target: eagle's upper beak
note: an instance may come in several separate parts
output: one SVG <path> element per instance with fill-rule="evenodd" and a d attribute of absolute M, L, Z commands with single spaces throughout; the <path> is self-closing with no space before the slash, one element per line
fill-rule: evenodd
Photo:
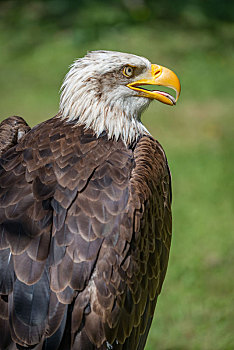
<path fill-rule="evenodd" d="M 181 88 L 179 80 L 175 73 L 168 69 L 159 65 L 153 64 L 152 63 L 151 68 L 152 69 L 141 75 L 140 79 L 126 85 L 133 90 L 138 91 L 140 96 L 145 97 L 152 99 L 156 99 L 161 102 L 171 105 L 175 105 L 179 97 Z M 174 89 L 176 92 L 176 98 L 170 95 L 169 93 L 157 90 L 152 91 L 142 87 L 142 86 L 146 85 L 155 85 L 162 86 Z"/>

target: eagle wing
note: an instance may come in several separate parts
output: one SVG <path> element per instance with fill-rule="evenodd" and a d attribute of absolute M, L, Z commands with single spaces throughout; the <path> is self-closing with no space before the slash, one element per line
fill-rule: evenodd
<path fill-rule="evenodd" d="M 160 145 L 150 137 L 142 137 L 134 147 L 128 148 L 120 141 L 109 141 L 105 134 L 97 138 L 88 130 L 63 122 L 56 117 L 34 128 L 18 145 L 4 153 L 0 163 L 0 295 L 0 326 L 3 335 L 0 340 L 0 349 L 6 349 L 13 341 L 23 347 L 43 343 L 43 349 L 62 349 L 68 346 L 72 349 L 143 349 L 152 319 L 157 297 L 160 292 L 167 266 L 171 234 L 171 203 L 170 176 L 165 155 Z"/>
<path fill-rule="evenodd" d="M 30 130 L 30 128 L 24 119 L 18 116 L 11 116 L 13 117 L 9 117 L 0 123 L 0 156 L 2 156 L 4 152 L 5 152 L 16 144 L 17 144 L 20 139 Z"/>

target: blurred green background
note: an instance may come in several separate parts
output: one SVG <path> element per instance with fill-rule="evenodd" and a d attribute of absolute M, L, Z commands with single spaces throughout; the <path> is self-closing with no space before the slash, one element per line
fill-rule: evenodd
<path fill-rule="evenodd" d="M 73 60 L 84 55 L 88 50 L 103 49 L 134 53 L 149 58 L 152 62 L 161 64 L 174 70 L 181 79 L 182 93 L 177 106 L 173 108 L 154 102 L 143 116 L 144 123 L 165 148 L 171 169 L 173 181 L 173 212 L 174 220 L 173 239 L 169 267 L 162 294 L 159 299 L 154 320 L 147 343 L 147 350 L 234 350 L 234 224 L 233 220 L 234 174 L 234 114 L 233 86 L 234 76 L 234 1 L 202 0 L 179 0 L 169 1 L 137 0 L 103 1 L 88 0 L 72 1 L 53 0 L 23 1 L 0 1 L 0 120 L 10 115 L 22 115 L 32 126 L 56 114 L 58 110 L 59 90 L 64 76 Z"/>

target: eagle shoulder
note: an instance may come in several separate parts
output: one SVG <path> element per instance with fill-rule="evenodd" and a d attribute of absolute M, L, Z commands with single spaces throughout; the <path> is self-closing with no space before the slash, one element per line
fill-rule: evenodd
<path fill-rule="evenodd" d="M 2 156 L 4 152 L 5 152 L 16 144 L 17 144 L 20 139 L 30 130 L 30 128 L 24 119 L 18 116 L 13 116 L 7 118 L 0 123 L 0 156 Z"/>

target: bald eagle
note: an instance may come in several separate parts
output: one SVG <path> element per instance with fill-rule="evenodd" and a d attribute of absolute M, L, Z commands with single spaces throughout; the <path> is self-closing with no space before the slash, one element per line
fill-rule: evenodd
<path fill-rule="evenodd" d="M 180 92 L 180 84 L 176 74 L 164 67 L 150 63 L 146 58 L 130 54 L 106 51 L 94 51 L 75 61 L 63 82 L 59 112 L 56 116 L 30 129 L 26 122 L 20 117 L 10 117 L 0 124 L 0 334 L 0 349 L 72 350 L 112 349 L 139 350 L 144 349 L 158 296 L 161 290 L 167 268 L 171 237 L 171 197 L 170 172 L 163 148 L 150 134 L 141 122 L 141 115 L 150 102 L 155 99 L 169 105 L 175 104 Z M 149 85 L 167 86 L 176 90 L 176 98 L 160 90 L 149 90 Z"/>

